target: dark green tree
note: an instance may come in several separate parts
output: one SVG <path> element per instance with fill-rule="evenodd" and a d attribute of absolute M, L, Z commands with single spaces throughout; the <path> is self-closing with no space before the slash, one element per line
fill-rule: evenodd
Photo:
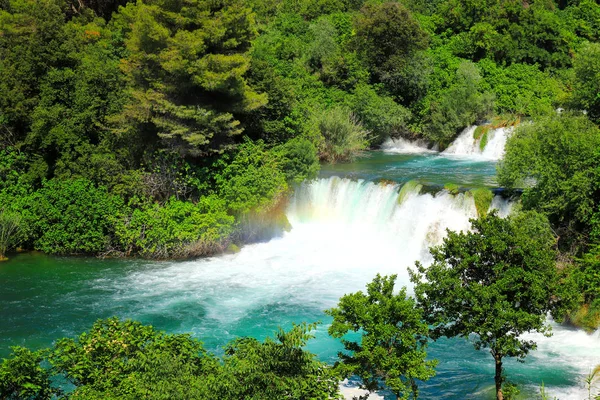
<path fill-rule="evenodd" d="M 551 115 L 532 124 L 525 124 L 518 128 L 510 138 L 506 147 L 506 154 L 498 169 L 498 178 L 501 186 L 512 188 L 524 188 L 522 199 L 524 208 L 540 211 L 547 215 L 553 225 L 558 228 L 561 235 L 561 247 L 580 233 L 589 233 L 592 226 L 592 216 L 596 213 L 600 196 L 599 176 L 600 154 L 600 130 L 583 115 Z"/>
<path fill-rule="evenodd" d="M 432 248 L 433 264 L 427 268 L 417 262 L 416 269 L 410 271 L 411 279 L 415 284 L 415 293 L 418 303 L 424 309 L 425 317 L 432 326 L 432 337 L 461 337 L 472 340 L 475 349 L 488 348 L 495 361 L 495 382 L 497 399 L 502 400 L 503 362 L 504 357 L 516 357 L 522 361 L 530 351 L 536 349 L 536 343 L 520 336 L 528 332 L 538 332 L 549 335 L 551 330 L 545 318 L 549 311 L 560 317 L 565 306 L 560 303 L 561 284 L 555 263 L 556 255 L 556 240 L 545 217 L 540 214 L 530 212 L 503 219 L 492 213 L 478 220 L 471 220 L 472 232 L 448 232 L 448 236 L 441 246 Z"/>
<path fill-rule="evenodd" d="M 416 305 L 414 299 L 406 296 L 406 288 L 402 288 L 398 293 L 394 293 L 395 275 L 382 277 L 378 274 L 374 280 L 367 285 L 367 293 L 358 292 L 341 297 L 338 307 L 325 311 L 334 318 L 328 334 L 340 339 L 350 332 L 360 332 L 360 341 L 343 338 L 342 342 L 347 353 L 339 352 L 340 362 L 337 366 L 345 376 L 358 375 L 362 381 L 361 386 L 371 392 L 387 388 L 399 399 L 418 398 L 418 381 L 424 381 L 435 375 L 436 360 L 426 360 L 426 351 L 429 329 L 423 318 L 422 312 Z"/>
<path fill-rule="evenodd" d="M 246 74 L 250 66 L 250 58 L 247 53 L 252 39 L 257 35 L 253 12 L 239 0 L 230 0 L 219 2 L 196 0 L 186 3 L 163 0 L 129 3 L 112 21 L 113 26 L 124 36 L 128 57 L 122 64 L 122 69 L 127 76 L 129 100 L 122 113 L 114 120 L 116 133 L 139 136 L 144 141 L 159 137 L 167 147 L 186 155 L 199 156 L 222 150 L 232 143 L 232 137 L 244 131 L 236 116 L 256 109 L 267 103 L 266 95 L 256 93 L 246 82 Z"/>

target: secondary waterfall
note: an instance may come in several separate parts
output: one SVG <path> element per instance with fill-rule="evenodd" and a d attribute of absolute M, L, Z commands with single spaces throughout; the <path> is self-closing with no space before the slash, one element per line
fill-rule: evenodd
<path fill-rule="evenodd" d="M 489 129 L 485 134 L 486 138 L 485 147 L 481 145 L 482 138 L 475 139 L 474 134 L 478 126 L 471 126 L 464 129 L 447 149 L 440 153 L 445 156 L 453 156 L 464 157 L 483 160 L 494 161 L 500 160 L 503 156 L 506 143 L 508 137 L 512 131 L 512 127 L 507 128 L 503 127 L 495 129 Z M 426 142 L 422 140 L 411 141 L 401 138 L 394 139 L 390 138 L 382 144 L 381 149 L 387 153 L 405 154 L 426 153 L 437 153 L 437 147 L 429 148 Z"/>
<path fill-rule="evenodd" d="M 475 139 L 474 134 L 478 126 L 472 126 L 465 129 L 442 154 L 448 155 L 474 157 L 478 157 L 489 160 L 498 160 L 502 158 L 504 151 L 508 135 L 512 132 L 512 128 L 507 128 L 503 127 L 495 129 L 489 129 L 485 134 L 487 137 L 487 142 L 483 148 L 480 146 L 482 138 Z"/>

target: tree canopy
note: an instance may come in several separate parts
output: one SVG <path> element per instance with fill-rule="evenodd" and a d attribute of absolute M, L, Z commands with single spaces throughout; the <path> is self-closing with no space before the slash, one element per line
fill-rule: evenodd
<path fill-rule="evenodd" d="M 492 213 L 477 220 L 471 220 L 472 232 L 449 232 L 442 245 L 431 249 L 433 263 L 428 268 L 417 262 L 415 270 L 411 270 L 411 279 L 415 284 L 415 295 L 428 323 L 432 325 L 432 338 L 460 336 L 470 340 L 476 349 L 489 349 L 496 363 L 495 383 L 498 400 L 502 399 L 503 368 L 502 361 L 504 357 L 525 358 L 529 351 L 536 348 L 536 342 L 521 337 L 523 333 L 532 332 L 551 333 L 545 317 L 550 311 L 560 318 L 565 304 L 561 304 L 561 278 L 555 265 L 556 257 L 556 240 L 545 217 L 534 212 L 526 212 L 503 219 Z"/>

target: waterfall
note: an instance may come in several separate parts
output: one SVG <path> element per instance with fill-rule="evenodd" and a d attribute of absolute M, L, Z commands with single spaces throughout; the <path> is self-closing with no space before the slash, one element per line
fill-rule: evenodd
<path fill-rule="evenodd" d="M 487 141 L 482 150 L 480 145 L 482 139 L 474 139 L 474 133 L 478 126 L 471 126 L 464 129 L 449 147 L 439 154 L 445 156 L 470 158 L 493 161 L 500 160 L 503 156 L 506 143 L 508 137 L 512 131 L 512 127 L 503 127 L 495 129 L 489 129 L 486 134 Z M 426 141 L 421 140 L 411 141 L 401 138 L 395 139 L 390 138 L 380 147 L 386 153 L 407 154 L 438 153 L 435 147 L 430 149 Z"/>
<path fill-rule="evenodd" d="M 381 149 L 385 152 L 389 153 L 404 154 L 434 153 L 436 152 L 436 149 L 430 149 L 426 141 L 422 140 L 410 141 L 406 139 L 402 138 L 389 138 L 381 145 Z"/>
<path fill-rule="evenodd" d="M 503 157 L 505 145 L 508 137 L 513 128 L 505 128 L 489 129 L 486 134 L 487 136 L 487 143 L 482 150 L 480 146 L 481 139 L 474 139 L 474 133 L 478 126 L 472 126 L 465 129 L 455 140 L 442 154 L 447 155 L 467 157 L 474 157 L 486 160 L 498 160 Z"/>
<path fill-rule="evenodd" d="M 431 262 L 428 247 L 441 243 L 448 229 L 458 231 L 470 229 L 469 219 L 477 216 L 473 198 L 465 194 L 452 195 L 446 191 L 422 193 L 419 185 L 407 185 L 399 202 L 399 185 L 333 177 L 302 183 L 290 200 L 287 215 L 293 229 L 282 236 L 267 242 L 244 246 L 239 253 L 183 262 L 152 264 L 145 268 L 136 268 L 123 279 L 116 279 L 109 284 L 114 296 L 110 302 L 115 308 L 107 311 L 118 315 L 123 304 L 127 305 L 127 317 L 142 320 L 160 320 L 161 316 L 169 316 L 178 331 L 191 332 L 205 341 L 209 351 L 243 334 L 263 339 L 279 326 L 289 328 L 292 322 L 323 320 L 308 348 L 324 360 L 333 364 L 341 347 L 339 342 L 327 336 L 327 320 L 322 311 L 334 307 L 342 295 L 364 289 L 377 273 L 385 275 L 397 274 L 397 287 L 405 286 L 412 292 L 408 271 L 417 260 L 427 265 Z M 539 350 L 530 354 L 524 365 L 507 359 L 506 366 L 519 382 L 528 385 L 526 393 L 534 393 L 546 377 L 567 376 L 568 380 L 546 382 L 546 388 L 562 400 L 579 399 L 584 395 L 580 382 L 593 366 L 600 363 L 600 345 L 597 338 L 554 324 L 554 336 L 530 335 L 538 344 Z M 461 338 L 433 343 L 429 350 L 430 355 L 439 359 L 438 374 L 431 382 L 420 387 L 425 398 L 459 399 L 476 388 L 485 392 L 493 385 L 493 361 L 488 353 L 474 350 L 471 344 Z M 510 212 L 511 203 L 496 195 L 491 205 L 503 216 Z M 361 393 L 351 381 L 341 387 L 348 400 Z M 106 292 L 107 284 L 104 278 L 97 284 Z"/>

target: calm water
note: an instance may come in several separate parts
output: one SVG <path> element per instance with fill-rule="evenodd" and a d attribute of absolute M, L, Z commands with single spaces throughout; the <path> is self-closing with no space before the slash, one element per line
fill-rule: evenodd
<path fill-rule="evenodd" d="M 224 344 L 235 337 L 248 335 L 261 338 L 272 334 L 278 326 L 289 328 L 292 322 L 322 322 L 309 348 L 324 360 L 332 362 L 341 345 L 326 335 L 328 320 L 322 310 L 334 306 L 342 294 L 363 289 L 376 273 L 398 274 L 398 283 L 410 287 L 406 269 L 416 261 L 429 262 L 427 248 L 441 240 L 446 228 L 460 230 L 469 227 L 468 219 L 475 216 L 473 201 L 462 195 L 455 197 L 443 192 L 434 195 L 413 193 L 401 204 L 396 203 L 399 186 L 370 183 L 382 179 L 403 182 L 415 178 L 427 184 L 461 183 L 465 186 L 494 185 L 494 163 L 443 158 L 433 155 L 390 155 L 375 153 L 352 164 L 324 167 L 321 179 L 299 188 L 287 211 L 293 230 L 269 242 L 245 246 L 239 254 L 182 262 L 150 262 L 142 260 L 101 260 L 90 258 L 50 257 L 38 254 L 18 254 L 0 265 L 0 357 L 6 357 L 12 344 L 38 348 L 51 345 L 56 338 L 75 335 L 89 328 L 95 319 L 113 316 L 136 319 L 170 332 L 191 332 L 203 341 L 208 349 L 218 352 Z M 511 380 L 524 386 L 524 398 L 532 398 L 541 382 L 561 399 L 583 399 L 584 395 L 582 379 L 590 368 L 600 363 L 600 341 L 598 337 L 555 325 L 553 338 L 534 336 L 540 347 L 522 364 L 508 361 L 505 368 Z M 435 378 L 421 385 L 422 398 L 451 399 L 478 399 L 492 397 L 493 365 L 489 352 L 476 352 L 466 340 L 440 340 L 431 346 L 429 354 L 440 361 Z M 511 207 L 504 199 L 496 198 L 493 204 L 505 213 Z"/>

